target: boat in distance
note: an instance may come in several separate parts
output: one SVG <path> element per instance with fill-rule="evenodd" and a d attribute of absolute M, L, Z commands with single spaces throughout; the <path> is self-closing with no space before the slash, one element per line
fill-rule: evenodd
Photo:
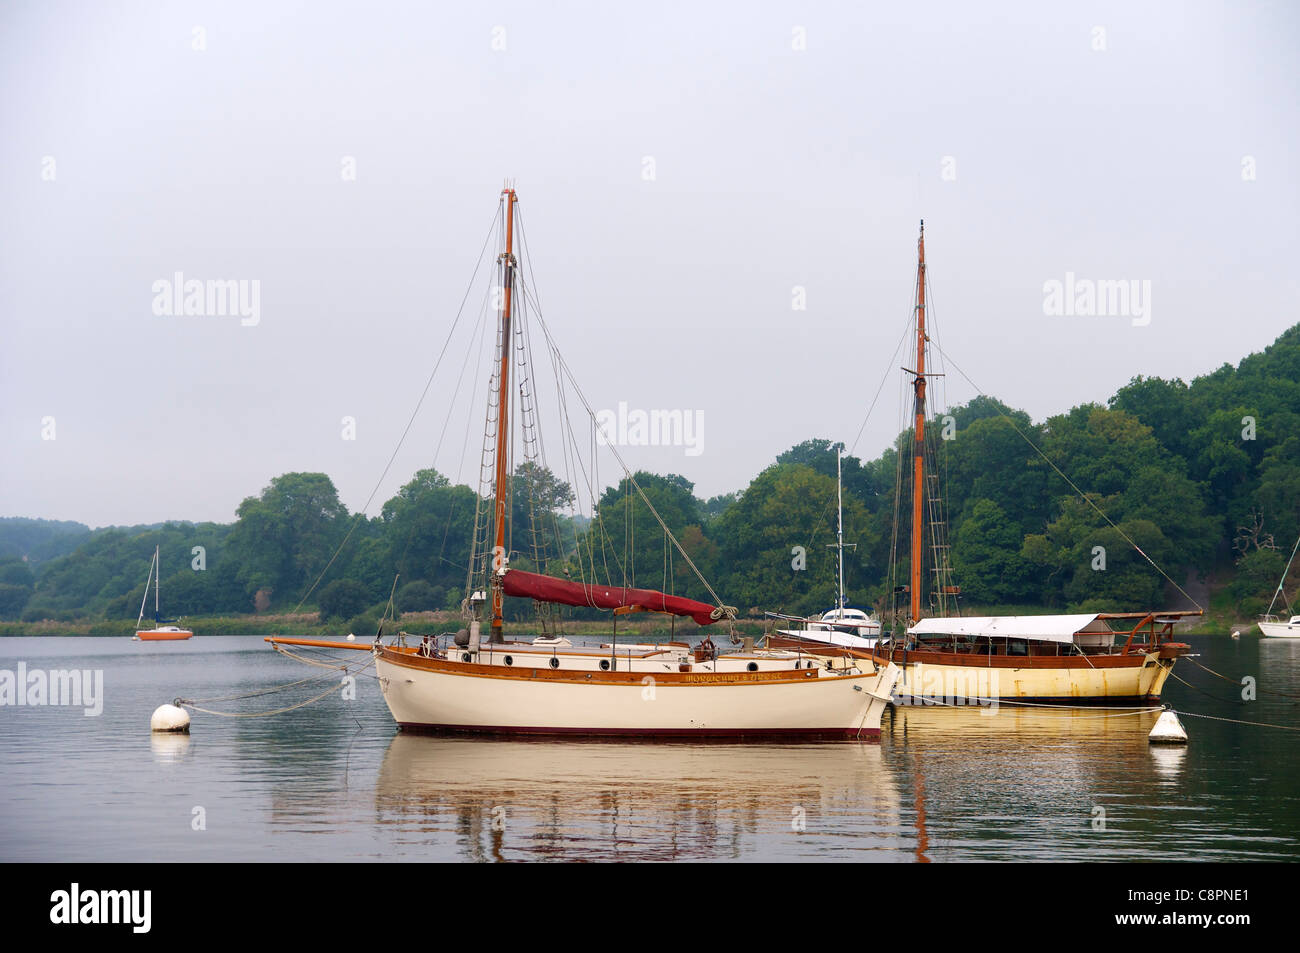
<path fill-rule="evenodd" d="M 191 639 L 194 631 L 172 624 L 179 620 L 163 619 L 160 614 L 160 547 L 156 546 L 149 573 L 133 640 L 146 641 L 177 641 Z M 151 629 L 140 629 L 151 581 L 155 592 L 155 627 Z"/>

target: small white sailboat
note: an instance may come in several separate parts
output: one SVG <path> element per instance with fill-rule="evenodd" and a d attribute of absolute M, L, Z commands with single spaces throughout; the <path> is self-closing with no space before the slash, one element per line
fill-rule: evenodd
<path fill-rule="evenodd" d="M 790 645 L 785 640 L 865 649 L 874 648 L 881 632 L 881 623 L 864 610 L 847 607 L 844 584 L 844 554 L 842 496 L 842 450 L 837 450 L 837 518 L 838 596 L 836 606 L 814 620 L 768 612 L 769 617 L 803 623 L 801 628 L 778 629 L 776 633 L 777 641 L 768 644 Z"/>
<path fill-rule="evenodd" d="M 1300 548 L 1300 538 L 1298 538 L 1275 591 L 1268 610 L 1257 624 L 1264 636 L 1275 638 L 1300 638 L 1300 615 L 1292 614 L 1287 622 L 1283 622 L 1272 613 L 1279 596 L 1286 602 L 1289 615 L 1293 609 L 1285 594 L 1284 587 L 1286 579 L 1297 552 Z"/>
<path fill-rule="evenodd" d="M 141 607 L 137 622 L 137 630 L 132 640 L 147 641 L 169 641 L 186 640 L 194 636 L 192 631 L 173 624 L 179 620 L 163 619 L 160 614 L 160 593 L 160 564 L 159 549 L 156 545 L 155 554 L 151 563 Z M 155 628 L 146 630 L 140 628 L 151 581 L 154 587 L 155 601 Z"/>

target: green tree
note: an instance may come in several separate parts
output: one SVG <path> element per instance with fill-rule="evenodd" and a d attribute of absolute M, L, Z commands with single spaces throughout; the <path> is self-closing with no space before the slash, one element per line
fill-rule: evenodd
<path fill-rule="evenodd" d="M 352 579 L 339 579 L 328 584 L 321 589 L 318 602 L 320 621 L 326 622 L 333 618 L 340 619 L 350 619 L 363 611 L 369 603 L 368 594 L 364 585 Z"/>
<path fill-rule="evenodd" d="M 331 480 L 322 473 L 287 473 L 272 480 L 259 496 L 246 498 L 238 509 L 236 522 L 227 541 L 228 557 L 234 562 L 237 576 L 248 596 L 269 588 L 276 603 L 287 604 L 303 597 L 327 565 L 346 532 L 348 515 Z"/>
<path fill-rule="evenodd" d="M 977 499 L 967 506 L 968 515 L 958 528 L 953 545 L 953 567 L 962 590 L 963 602 L 978 606 L 991 606 L 1028 601 L 1036 595 L 1034 583 L 1035 567 L 1021 555 L 1022 537 L 1017 526 L 996 502 L 986 499 Z"/>

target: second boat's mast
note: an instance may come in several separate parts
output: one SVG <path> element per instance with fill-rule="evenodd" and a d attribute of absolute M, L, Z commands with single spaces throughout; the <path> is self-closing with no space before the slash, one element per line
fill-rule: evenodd
<path fill-rule="evenodd" d="M 506 567 L 505 528 L 509 473 L 508 453 L 509 431 L 509 370 L 511 351 L 511 315 L 514 267 L 513 244 L 513 208 L 516 201 L 516 192 L 508 187 L 502 192 L 506 202 L 506 232 L 505 249 L 500 258 L 503 301 L 501 323 L 501 359 L 499 375 L 495 494 L 495 543 L 489 570 L 492 605 L 491 641 L 501 641 L 503 625 L 503 587 L 500 572 Z"/>
<path fill-rule="evenodd" d="M 837 505 L 838 509 L 837 524 L 838 574 L 838 597 L 837 606 L 842 617 L 845 603 L 844 588 L 843 559 L 843 531 L 842 508 L 842 450 L 837 450 Z"/>
<path fill-rule="evenodd" d="M 924 499 L 924 431 L 926 410 L 925 347 L 926 340 L 925 323 L 925 282 L 924 225 L 922 220 L 918 246 L 917 299 L 916 321 L 917 333 L 917 352 L 914 387 L 915 396 L 912 535 L 911 558 L 910 605 L 911 625 L 921 619 L 923 523 L 922 519 Z"/>

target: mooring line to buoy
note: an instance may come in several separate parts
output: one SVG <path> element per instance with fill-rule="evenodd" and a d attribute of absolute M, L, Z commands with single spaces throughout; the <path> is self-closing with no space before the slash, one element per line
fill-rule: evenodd
<path fill-rule="evenodd" d="M 319 681 L 329 673 L 321 673 L 296 681 L 260 690 L 231 695 L 198 699 L 197 701 L 205 703 L 238 700 L 274 693 L 304 684 Z"/>
<path fill-rule="evenodd" d="M 1169 673 L 1169 677 L 1213 700 L 1223 704 L 1229 704 L 1242 705 L 1246 704 L 1245 700 L 1222 698 L 1211 693 L 1202 688 L 1191 683 L 1174 674 L 1171 669 Z"/>
<path fill-rule="evenodd" d="M 1300 727 L 1257 722 L 1196 713 L 1180 710 L 1175 713 L 1182 716 L 1194 717 L 1231 723 L 1293 731 L 1300 731 Z"/>
<path fill-rule="evenodd" d="M 216 711 L 200 707 L 183 699 L 177 699 L 178 707 L 189 708 L 206 714 L 225 717 L 244 718 L 261 717 L 285 713 L 311 704 L 337 691 L 337 686 L 331 686 L 330 688 L 318 695 L 303 702 L 290 706 L 265 712 L 235 713 Z"/>
<path fill-rule="evenodd" d="M 200 707 L 194 700 L 178 698 L 172 703 L 177 706 L 216 716 L 241 718 L 262 717 L 284 713 L 305 707 L 318 701 L 338 691 L 338 686 L 333 684 L 318 695 L 297 704 L 268 711 L 240 713 L 223 712 Z M 205 703 L 214 701 L 233 700 L 267 694 L 328 677 L 328 673 L 322 673 L 299 681 L 256 692 L 222 698 L 211 698 L 197 700 Z M 348 675 L 360 674 L 375 662 L 372 656 L 365 664 L 355 671 L 349 671 L 349 663 L 335 667 L 334 671 L 341 671 Z"/>
<path fill-rule="evenodd" d="M 1241 682 L 1211 669 L 1193 657 L 1188 656 L 1188 660 L 1207 672 L 1234 685 L 1240 686 Z M 1300 699 L 1300 694 L 1280 692 L 1262 688 L 1256 686 L 1255 690 L 1260 693 L 1267 694 L 1296 699 Z"/>

